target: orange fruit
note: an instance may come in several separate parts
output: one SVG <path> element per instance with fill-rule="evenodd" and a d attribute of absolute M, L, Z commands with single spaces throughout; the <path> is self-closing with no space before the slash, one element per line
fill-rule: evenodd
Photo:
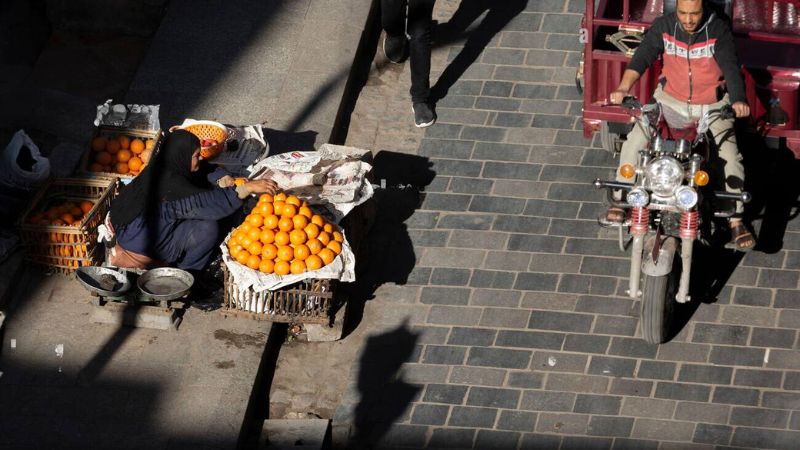
<path fill-rule="evenodd" d="M 120 145 L 118 140 L 114 139 L 113 140 L 109 140 L 107 141 L 105 151 L 111 154 L 116 154 L 120 149 Z"/>
<path fill-rule="evenodd" d="M 265 217 L 274 214 L 274 209 L 272 203 L 266 202 L 259 202 L 253 210 L 254 213 L 257 213 Z"/>
<path fill-rule="evenodd" d="M 144 142 L 138 138 L 131 140 L 130 145 L 130 149 L 133 153 L 137 154 L 141 154 L 144 150 L 148 149 L 148 150 L 152 149 L 153 145 L 153 141 L 149 139 L 147 147 Z"/>
<path fill-rule="evenodd" d="M 276 215 L 282 215 L 282 210 L 285 205 L 284 201 L 280 201 L 276 200 L 273 204 L 274 210 Z"/>
<path fill-rule="evenodd" d="M 236 244 L 244 246 L 243 241 L 247 239 L 247 236 L 246 232 L 240 232 L 239 234 L 235 235 L 233 240 Z"/>
<path fill-rule="evenodd" d="M 259 256 L 251 254 L 247 259 L 246 264 L 249 268 L 256 270 L 258 269 L 261 263 L 261 260 Z"/>
<path fill-rule="evenodd" d="M 294 260 L 296 261 L 292 261 L 290 266 L 290 270 L 292 274 L 301 274 L 306 271 L 306 266 L 304 262 L 299 260 Z"/>
<path fill-rule="evenodd" d="M 327 248 L 331 250 L 338 255 L 339 254 L 341 253 L 342 248 L 340 243 L 336 241 L 331 241 L 327 246 Z"/>
<path fill-rule="evenodd" d="M 285 261 L 290 261 L 293 259 L 294 255 L 293 249 L 289 246 L 281 246 L 279 247 L 278 248 L 278 259 Z"/>
<path fill-rule="evenodd" d="M 294 226 L 294 225 L 291 219 L 286 217 L 283 217 L 279 220 L 278 227 L 281 231 L 285 231 L 287 232 L 293 230 Z"/>
<path fill-rule="evenodd" d="M 279 201 L 283 202 L 285 201 L 287 197 L 285 193 L 283 192 L 279 192 L 274 195 L 274 201 Z"/>
<path fill-rule="evenodd" d="M 247 233 L 248 238 L 253 241 L 256 242 L 256 241 L 260 241 L 261 232 L 260 228 L 255 228 L 255 227 L 248 230 Z"/>
<path fill-rule="evenodd" d="M 144 164 L 147 164 L 152 154 L 152 150 L 145 150 L 140 154 L 140 158 L 141 158 Z"/>
<path fill-rule="evenodd" d="M 329 234 L 325 232 L 321 232 L 317 237 L 318 240 L 326 247 L 331 240 L 331 239 Z"/>
<path fill-rule="evenodd" d="M 313 215 L 312 211 L 309 207 L 305 206 L 301 206 L 298 211 L 298 215 L 299 214 L 308 218 L 309 219 L 311 219 Z"/>
<path fill-rule="evenodd" d="M 289 233 L 290 237 L 290 242 L 295 245 L 305 244 L 307 237 L 304 231 L 295 229 L 297 230 L 293 230 Z"/>
<path fill-rule="evenodd" d="M 130 151 L 126 149 L 122 149 L 117 152 L 117 153 L 116 157 L 118 162 L 127 162 L 131 159 L 132 155 Z"/>
<path fill-rule="evenodd" d="M 94 203 L 90 201 L 86 200 L 85 200 L 80 203 L 80 207 L 84 214 L 88 214 L 94 206 Z"/>
<path fill-rule="evenodd" d="M 311 271 L 319 269 L 323 266 L 323 261 L 319 256 L 315 255 L 310 255 L 305 261 L 306 266 L 307 270 Z"/>
<path fill-rule="evenodd" d="M 266 244 L 262 246 L 262 257 L 266 260 L 274 260 L 278 255 L 278 247 L 272 244 Z"/>
<path fill-rule="evenodd" d="M 273 273 L 274 269 L 274 263 L 272 260 L 268 259 L 262 259 L 259 267 L 257 269 L 263 273 L 269 274 Z"/>
<path fill-rule="evenodd" d="M 309 255 L 310 257 L 310 252 L 309 248 L 305 245 L 301 244 L 294 246 L 294 259 L 299 260 L 305 260 Z"/>
<path fill-rule="evenodd" d="M 98 152 L 104 151 L 107 143 L 107 139 L 108 138 L 100 136 L 96 137 L 92 140 L 91 147 L 93 151 Z"/>
<path fill-rule="evenodd" d="M 63 222 L 67 224 L 71 224 L 75 221 L 75 217 L 72 214 L 68 213 L 64 213 L 60 218 Z"/>
<path fill-rule="evenodd" d="M 332 233 L 334 230 L 333 226 L 329 223 L 325 223 L 323 227 L 323 230 L 328 233 Z"/>
<path fill-rule="evenodd" d="M 129 168 L 127 163 L 123 162 L 118 162 L 115 166 L 114 168 L 117 173 L 121 174 L 125 174 L 129 173 Z"/>
<path fill-rule="evenodd" d="M 253 241 L 249 236 L 245 234 L 243 238 L 240 239 L 240 242 L 242 246 L 246 249 L 251 245 Z"/>
<path fill-rule="evenodd" d="M 266 228 L 270 229 L 274 229 L 278 227 L 279 223 L 279 219 L 276 215 L 272 214 L 265 217 L 263 226 Z"/>
<path fill-rule="evenodd" d="M 66 224 L 62 221 L 62 220 L 57 218 L 51 221 L 51 225 L 62 226 Z M 58 236 L 58 239 L 55 239 L 59 242 L 61 241 L 60 236 Z"/>
<path fill-rule="evenodd" d="M 69 213 L 75 217 L 75 218 L 79 218 L 83 216 L 83 210 L 79 207 L 75 206 L 71 208 L 70 207 Z"/>
<path fill-rule="evenodd" d="M 229 252 L 231 256 L 234 260 L 237 260 L 240 253 L 246 250 L 240 245 L 236 244 L 229 248 Z"/>
<path fill-rule="evenodd" d="M 243 250 L 238 253 L 236 260 L 237 262 L 243 265 L 247 265 L 247 261 L 248 259 L 251 255 L 245 250 Z"/>
<path fill-rule="evenodd" d="M 145 143 L 145 150 L 149 150 L 153 148 L 155 143 L 156 142 L 152 139 L 147 139 Z M 133 143 L 132 144 L 133 146 Z"/>
<path fill-rule="evenodd" d="M 119 146 L 120 144 L 120 149 L 128 149 L 130 148 L 131 140 L 128 136 L 122 135 L 121 134 L 118 138 Z"/>
<path fill-rule="evenodd" d="M 288 245 L 290 242 L 290 236 L 288 232 L 284 231 L 280 231 L 276 233 L 275 234 L 275 238 L 274 240 L 276 245 Z"/>
<path fill-rule="evenodd" d="M 270 194 L 266 193 L 264 193 L 259 196 L 259 203 L 264 202 L 272 203 L 273 202 L 273 198 Z"/>
<path fill-rule="evenodd" d="M 337 242 L 342 243 L 344 239 L 342 233 L 338 231 L 334 231 L 332 234 L 333 240 Z"/>
<path fill-rule="evenodd" d="M 281 210 L 281 216 L 284 217 L 291 219 L 296 215 L 297 209 L 296 211 L 296 206 L 289 204 L 284 204 L 283 208 Z"/>
<path fill-rule="evenodd" d="M 100 164 L 96 163 L 92 163 L 89 167 L 89 170 L 95 172 L 99 172 L 103 171 L 103 166 Z"/>
<path fill-rule="evenodd" d="M 237 187 L 241 186 L 247 183 L 247 179 L 246 178 L 238 177 L 234 179 L 234 185 Z"/>
<path fill-rule="evenodd" d="M 308 218 L 304 216 L 300 215 L 295 215 L 292 219 L 294 226 L 295 229 L 300 230 L 304 229 L 308 224 Z"/>
<path fill-rule="evenodd" d="M 253 255 L 258 255 L 262 254 L 263 246 L 260 241 L 253 241 L 247 248 L 248 251 Z"/>
<path fill-rule="evenodd" d="M 138 157 L 133 156 L 128 162 L 129 167 L 131 171 L 137 171 L 137 172 L 141 170 L 143 166 L 143 161 Z"/>
<path fill-rule="evenodd" d="M 309 239 L 305 244 L 309 249 L 312 255 L 314 255 L 318 254 L 320 250 L 324 247 L 320 241 L 314 238 L 315 239 Z"/>
<path fill-rule="evenodd" d="M 325 223 L 324 219 L 319 215 L 315 214 L 311 217 L 311 223 L 312 223 L 320 227 L 323 227 Z"/>
<path fill-rule="evenodd" d="M 268 229 L 261 231 L 259 238 L 260 242 L 264 244 L 270 244 L 274 242 L 275 238 L 275 233 L 271 229 Z"/>
<path fill-rule="evenodd" d="M 274 273 L 278 275 L 286 275 L 290 273 L 290 265 L 288 262 L 284 261 L 280 260 L 282 261 L 276 261 L 274 265 Z"/>
<path fill-rule="evenodd" d="M 247 222 L 254 227 L 261 227 L 263 223 L 263 218 L 261 215 L 257 214 L 251 214 L 246 217 L 246 222 Z"/>
<path fill-rule="evenodd" d="M 321 258 L 321 259 L 324 263 L 326 265 L 330 264 L 334 260 L 336 256 L 332 250 L 328 248 L 325 248 L 321 250 L 317 256 Z"/>
<path fill-rule="evenodd" d="M 310 239 L 313 239 L 319 236 L 319 228 L 316 224 L 310 223 L 305 226 L 304 229 L 305 232 Z"/>
<path fill-rule="evenodd" d="M 110 153 L 103 151 L 101 151 L 95 155 L 95 161 L 99 164 L 103 166 L 107 166 L 107 165 L 111 164 L 113 158 L 112 157 Z"/>
<path fill-rule="evenodd" d="M 291 195 L 286 198 L 285 202 L 288 204 L 295 205 L 293 206 L 299 207 L 301 206 L 301 202 L 299 198 L 294 195 Z"/>
<path fill-rule="evenodd" d="M 238 228 L 238 230 L 240 230 L 244 232 L 246 232 L 250 231 L 253 227 L 250 223 L 245 220 L 245 221 L 242 222 Z"/>

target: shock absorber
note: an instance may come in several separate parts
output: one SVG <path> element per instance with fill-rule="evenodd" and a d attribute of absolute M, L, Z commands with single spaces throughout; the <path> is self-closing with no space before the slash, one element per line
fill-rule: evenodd
<path fill-rule="evenodd" d="M 689 239 L 693 240 L 696 239 L 698 231 L 699 211 L 687 211 L 682 213 L 680 221 L 680 237 L 684 239 Z"/>
<path fill-rule="evenodd" d="M 631 213 L 631 221 L 630 230 L 631 234 L 638 235 L 644 235 L 647 233 L 649 226 L 649 209 L 642 207 L 633 207 Z"/>

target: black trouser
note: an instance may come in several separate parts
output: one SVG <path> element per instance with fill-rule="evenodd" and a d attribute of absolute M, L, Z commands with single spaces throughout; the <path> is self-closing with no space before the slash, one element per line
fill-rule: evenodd
<path fill-rule="evenodd" d="M 381 0 L 381 18 L 383 28 L 389 36 L 397 37 L 405 35 L 406 29 L 410 38 L 410 53 L 411 85 L 410 94 L 414 103 L 427 102 L 430 94 L 430 77 L 432 13 L 435 0 Z M 408 21 L 406 26 L 406 7 L 408 7 Z"/>

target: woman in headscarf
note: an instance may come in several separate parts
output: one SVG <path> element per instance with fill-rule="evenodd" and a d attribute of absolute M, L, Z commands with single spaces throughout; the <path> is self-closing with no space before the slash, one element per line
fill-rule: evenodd
<path fill-rule="evenodd" d="M 209 264 L 214 248 L 218 245 L 219 221 L 237 211 L 249 194 L 274 193 L 278 187 L 272 180 L 254 180 L 237 187 L 223 169 L 217 168 L 200 159 L 200 140 L 186 130 L 176 130 L 168 135 L 161 150 L 137 177 L 128 185 L 122 188 L 121 193 L 111 204 L 110 219 L 117 242 L 111 253 L 110 262 L 113 266 L 142 269 L 166 265 L 197 272 Z"/>

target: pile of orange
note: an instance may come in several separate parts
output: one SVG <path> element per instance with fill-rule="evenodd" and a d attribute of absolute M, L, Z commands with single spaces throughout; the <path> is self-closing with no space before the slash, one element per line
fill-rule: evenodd
<path fill-rule="evenodd" d="M 251 211 L 242 224 L 233 231 L 227 243 L 231 257 L 241 264 L 264 273 L 281 275 L 296 274 L 317 270 L 333 262 L 337 255 L 341 253 L 344 238 L 340 230 L 310 209 L 307 203 L 292 195 L 277 193 L 274 197 L 267 194 L 262 194 L 257 204 Z"/>
<path fill-rule="evenodd" d="M 65 200 L 57 203 L 53 202 L 46 208 L 32 214 L 28 218 L 28 223 L 37 225 L 78 226 L 86 215 L 91 211 L 94 206 L 94 202 L 87 200 L 77 201 Z"/>
<path fill-rule="evenodd" d="M 138 175 L 150 159 L 154 143 L 153 139 L 143 140 L 139 138 L 124 135 L 110 136 L 98 136 L 94 138 L 91 145 L 92 151 L 88 170 L 95 172 L 107 172 L 134 176 Z"/>

